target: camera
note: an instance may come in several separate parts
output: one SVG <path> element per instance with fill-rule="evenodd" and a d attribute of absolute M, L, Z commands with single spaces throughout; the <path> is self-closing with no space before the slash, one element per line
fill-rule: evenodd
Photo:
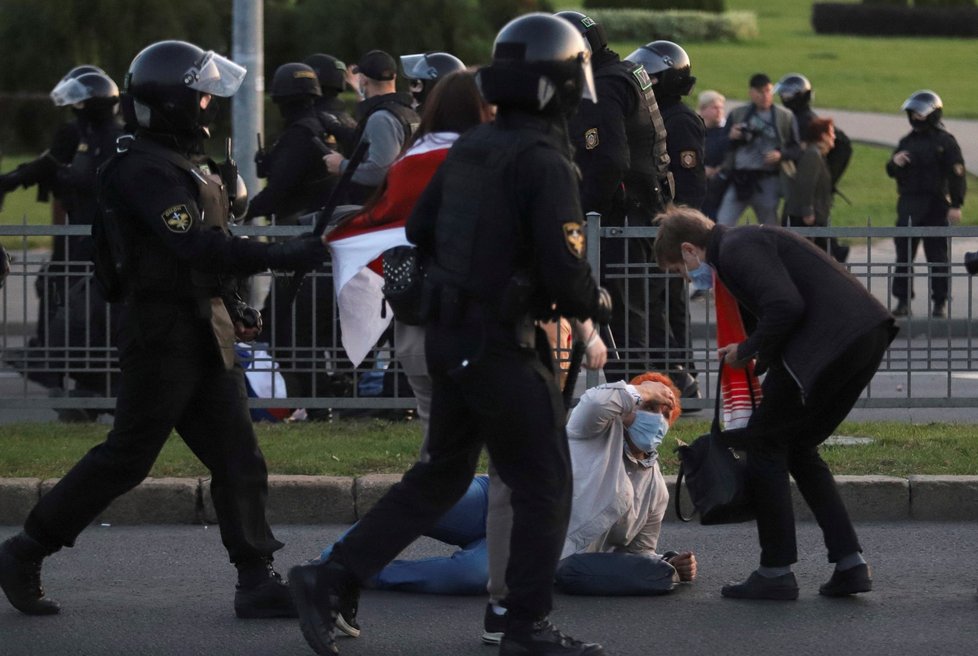
<path fill-rule="evenodd" d="M 967 252 L 964 256 L 964 265 L 968 274 L 973 276 L 978 274 L 978 251 L 973 252 Z"/>
<path fill-rule="evenodd" d="M 741 136 L 740 141 L 746 143 L 750 143 L 762 130 L 746 122 L 741 122 L 736 127 L 741 131 Z"/>

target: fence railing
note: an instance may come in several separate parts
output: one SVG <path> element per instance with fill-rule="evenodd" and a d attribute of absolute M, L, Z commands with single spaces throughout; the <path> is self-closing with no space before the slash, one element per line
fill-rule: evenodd
<path fill-rule="evenodd" d="M 121 308 L 100 303 L 91 281 L 91 263 L 71 256 L 80 239 L 90 234 L 87 226 L 20 226 L 0 226 L 0 234 L 13 258 L 11 273 L 0 293 L 0 408 L 111 409 L 120 374 L 113 332 Z M 928 279 L 935 269 L 920 254 L 914 267 L 916 294 L 915 313 L 900 321 L 901 331 L 887 353 L 879 373 L 859 403 L 859 407 L 978 407 L 978 396 L 970 372 L 976 369 L 978 350 L 972 322 L 976 308 L 975 284 L 962 265 L 962 252 L 978 242 L 978 227 L 920 228 L 795 228 L 806 237 L 836 237 L 852 248 L 846 266 L 882 303 L 893 306 L 891 290 L 895 266 L 894 237 L 947 239 L 950 245 L 950 293 L 947 318 L 935 318 L 927 311 Z M 265 330 L 255 346 L 241 345 L 240 356 L 255 390 L 251 408 L 304 408 L 310 411 L 384 409 L 401 412 L 414 407 L 414 400 L 396 358 L 396 344 L 382 343 L 360 367 L 353 367 L 343 352 L 329 263 L 307 278 L 296 304 L 287 308 L 276 302 L 286 275 L 267 273 L 250 278 L 247 289 L 256 307 L 264 308 Z M 680 363 L 698 375 L 705 398 L 714 390 L 715 332 L 712 296 L 688 302 L 679 346 L 666 344 L 654 355 L 627 347 L 627 336 L 615 335 L 619 363 L 631 369 L 668 368 Z M 655 237 L 656 229 L 603 227 L 595 214 L 587 221 L 588 257 L 595 271 L 600 270 L 601 244 L 614 240 Z M 647 287 L 663 275 L 649 261 L 627 262 L 605 268 L 605 275 L 635 281 L 645 290 L 644 305 L 650 304 Z M 289 237 L 305 230 L 296 226 L 234 227 L 235 234 L 257 238 Z M 67 244 L 65 262 L 51 262 L 49 250 L 27 249 L 28 237 L 50 236 Z M 684 400 L 686 407 L 713 407 L 710 398 Z M 579 384 L 594 385 L 600 378 L 590 371 Z M 664 321 L 669 324 L 670 304 L 666 301 Z M 656 343 L 656 335 L 648 334 L 650 344 Z M 685 300 L 688 289 L 679 288 Z"/>

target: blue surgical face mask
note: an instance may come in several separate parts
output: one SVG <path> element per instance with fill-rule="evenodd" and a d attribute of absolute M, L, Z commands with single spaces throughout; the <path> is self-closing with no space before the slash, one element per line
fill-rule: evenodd
<path fill-rule="evenodd" d="M 691 271 L 688 266 L 684 263 L 688 277 L 690 281 L 690 287 L 695 291 L 704 291 L 713 288 L 713 269 L 708 263 L 701 261 L 697 258 L 699 265 Z"/>
<path fill-rule="evenodd" d="M 650 453 L 655 450 L 662 441 L 668 430 L 669 426 L 662 414 L 643 410 L 637 410 L 632 424 L 627 428 L 630 441 L 637 448 L 646 453 Z"/>

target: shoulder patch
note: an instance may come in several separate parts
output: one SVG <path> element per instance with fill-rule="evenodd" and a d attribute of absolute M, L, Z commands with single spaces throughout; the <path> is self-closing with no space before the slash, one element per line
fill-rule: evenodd
<path fill-rule="evenodd" d="M 632 74 L 636 79 L 643 92 L 648 90 L 652 86 L 652 82 L 648 74 L 643 65 L 639 64 L 636 68 L 632 70 Z"/>
<path fill-rule="evenodd" d="M 586 150 L 592 150 L 598 146 L 600 142 L 597 128 L 591 128 L 586 131 L 584 136 L 585 146 Z"/>
<path fill-rule="evenodd" d="M 698 164 L 698 153 L 694 150 L 684 150 L 680 152 L 680 163 L 682 168 L 689 169 L 695 168 Z"/>
<path fill-rule="evenodd" d="M 585 254 L 585 237 L 581 223 L 575 221 L 573 222 L 565 222 L 563 225 L 563 231 L 566 245 L 569 251 L 578 259 L 583 259 Z"/>
<path fill-rule="evenodd" d="M 965 172 L 965 166 L 961 163 L 955 163 L 953 166 L 953 170 L 954 174 L 960 177 L 964 176 Z"/>
<path fill-rule="evenodd" d="M 168 208 L 164 211 L 161 216 L 167 229 L 175 233 L 184 233 L 188 231 L 192 224 L 192 217 L 186 205 L 179 205 Z"/>

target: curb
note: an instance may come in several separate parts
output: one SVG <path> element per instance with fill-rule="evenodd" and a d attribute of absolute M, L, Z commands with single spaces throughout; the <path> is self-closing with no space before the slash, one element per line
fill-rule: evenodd
<path fill-rule="evenodd" d="M 865 476 L 839 475 L 836 479 L 840 493 L 854 521 L 978 521 L 978 476 L 913 475 L 907 478 L 871 475 Z M 268 519 L 271 524 L 350 524 L 365 514 L 393 484 L 400 480 L 400 474 L 371 474 L 358 477 L 275 475 L 269 476 Z M 116 500 L 96 519 L 97 523 L 125 525 L 152 524 L 210 524 L 216 521 L 209 479 L 187 478 L 150 478 Z M 59 479 L 11 478 L 0 480 L 0 525 L 20 525 L 41 496 Z M 792 481 L 793 500 L 796 516 L 800 521 L 813 521 L 812 516 Z M 666 513 L 665 522 L 678 522 L 671 506 Z M 675 493 L 675 480 L 667 480 L 670 497 Z M 684 508 L 690 507 L 684 490 Z"/>

